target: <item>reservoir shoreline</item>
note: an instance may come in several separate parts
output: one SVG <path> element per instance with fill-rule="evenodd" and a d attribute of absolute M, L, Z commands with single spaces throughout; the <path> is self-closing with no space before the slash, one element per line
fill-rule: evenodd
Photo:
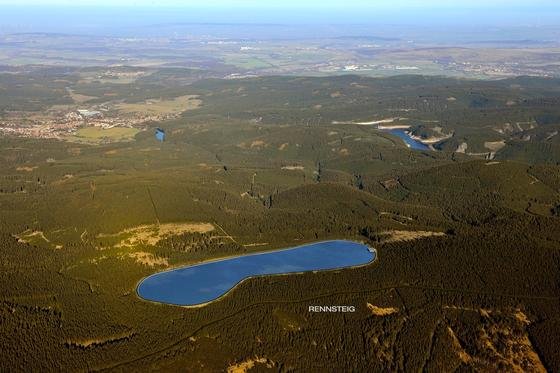
<path fill-rule="evenodd" d="M 363 267 L 371 264 L 377 260 L 378 255 L 377 250 L 363 242 L 344 240 L 325 240 L 327 241 L 311 242 L 303 245 L 275 250 L 232 256 L 216 259 L 209 260 L 190 265 L 185 265 L 155 273 L 140 280 L 136 285 L 135 292 L 138 298 L 142 300 L 158 304 L 162 304 L 187 308 L 200 308 L 219 300 L 231 293 L 235 289 L 244 282 L 253 278 L 266 277 L 295 275 L 309 273 L 330 272 Z M 300 251 L 315 246 L 319 248 L 322 245 L 334 245 L 336 244 L 361 246 L 368 251 L 371 256 L 366 262 L 350 265 L 343 265 L 324 269 L 320 268 L 305 270 L 298 270 L 274 273 L 258 273 L 254 275 L 250 275 L 242 278 L 216 297 L 205 302 L 186 304 L 155 299 L 142 295 L 141 287 L 148 281 L 166 274 L 175 274 L 180 275 L 180 272 L 216 264 L 243 259 L 254 258 L 288 252 Z"/>

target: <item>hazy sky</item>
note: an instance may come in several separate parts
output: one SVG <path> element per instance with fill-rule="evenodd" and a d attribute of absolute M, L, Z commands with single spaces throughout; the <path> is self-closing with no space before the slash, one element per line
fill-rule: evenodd
<path fill-rule="evenodd" d="M 403 7 L 426 7 L 459 8 L 519 7 L 530 8 L 537 10 L 546 7 L 556 7 L 559 0 L 439 0 L 347 0 L 343 1 L 337 0 L 219 0 L 192 1 L 164 0 L 45 0 L 0 0 L 0 5 L 60 5 L 83 6 L 155 6 L 178 7 L 204 7 L 208 6 L 225 7 L 240 7 L 267 8 L 274 7 L 287 8 L 310 7 L 342 7 L 346 8 L 355 7 L 367 8 L 378 7 L 388 8 Z"/>
<path fill-rule="evenodd" d="M 550 26 L 560 30 L 560 0 L 0 0 L 0 34 L 19 32 L 105 33 L 135 35 L 143 31 L 154 34 L 154 29 L 145 26 L 180 23 L 205 24 L 257 24 L 324 25 L 369 25 L 371 30 L 336 30 L 342 34 L 371 33 L 379 34 L 381 25 L 403 25 L 439 28 L 438 32 L 457 31 L 461 27 L 475 31 L 485 32 L 483 27 L 522 27 L 529 28 Z M 515 37 L 524 38 L 529 36 L 520 35 Z M 560 36 L 553 34 L 554 40 Z"/>

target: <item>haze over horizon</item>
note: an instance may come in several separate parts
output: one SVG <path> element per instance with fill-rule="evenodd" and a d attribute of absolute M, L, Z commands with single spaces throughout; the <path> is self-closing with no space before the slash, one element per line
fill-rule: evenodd
<path fill-rule="evenodd" d="M 332 0 L 320 1 L 274 1 L 263 4 L 252 0 L 214 1 L 209 3 L 168 1 L 159 2 L 147 1 L 120 1 L 82 2 L 29 0 L 16 2 L 9 0 L 0 0 L 0 34 L 27 32 L 44 32 L 119 35 L 131 36 L 142 33 L 144 28 L 156 25 L 189 24 L 302 25 L 309 28 L 315 25 L 368 25 L 367 34 L 376 33 L 385 26 L 420 26 L 443 30 L 453 26 L 456 33 L 466 29 L 479 32 L 481 27 L 534 28 L 555 28 L 560 18 L 560 7 L 555 2 L 544 0 L 527 4 L 521 1 L 507 2 L 500 0 L 468 2 L 460 1 L 451 6 L 448 2 L 438 1 L 422 2 L 415 0 L 380 1 L 373 3 L 361 0 L 353 0 L 343 6 Z M 556 30 L 552 35 L 548 34 L 543 39 L 560 39 Z M 341 35 L 356 34 L 357 30 L 350 31 L 336 30 Z"/>
<path fill-rule="evenodd" d="M 52 33 L 133 37 L 169 37 L 185 35 L 202 35 L 223 38 L 269 39 L 298 37 L 302 34 L 312 37 L 331 37 L 364 35 L 386 37 L 395 37 L 405 40 L 437 42 L 456 42 L 477 40 L 536 40 L 556 43 L 560 41 L 560 6 L 553 0 L 538 0 L 529 4 L 519 0 L 507 1 L 503 0 L 475 1 L 409 0 L 381 1 L 349 0 L 343 4 L 333 0 L 274 1 L 238 0 L 216 0 L 208 2 L 167 0 L 162 1 L 140 0 L 95 1 L 91 0 L 76 2 L 65 0 L 0 0 L 0 35 L 19 33 Z M 283 30 L 270 28 L 282 25 Z"/>
<path fill-rule="evenodd" d="M 216 0 L 203 2 L 197 1 L 189 1 L 167 0 L 162 1 L 144 0 L 120 0 L 116 1 L 102 0 L 87 0 L 78 2 L 67 0 L 0 0 L 0 6 L 5 5 L 34 6 L 39 5 L 54 6 L 106 6 L 117 7 L 121 6 L 146 7 L 168 7 L 191 8 L 228 7 L 271 8 L 296 8 L 315 7 L 355 8 L 380 8 L 413 7 L 450 8 L 455 9 L 464 8 L 518 7 L 538 9 L 553 7 L 558 8 L 557 2 L 552 0 L 542 0 L 532 1 L 529 5 L 526 1 L 516 0 L 507 1 L 503 0 L 475 0 L 467 1 L 463 0 L 457 1 L 429 0 L 379 0 L 375 1 L 361 0 L 349 0 L 343 4 L 335 0 L 306 0 L 302 1 L 290 0 L 276 0 L 264 2 L 255 0 Z"/>

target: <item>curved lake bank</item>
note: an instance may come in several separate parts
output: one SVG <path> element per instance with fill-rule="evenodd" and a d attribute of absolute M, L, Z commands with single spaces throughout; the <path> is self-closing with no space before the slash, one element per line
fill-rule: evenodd
<path fill-rule="evenodd" d="M 247 255 L 193 265 L 158 273 L 148 277 L 141 281 L 137 288 L 138 295 L 145 300 L 169 304 L 185 306 L 195 306 L 210 302 L 224 295 L 242 281 L 248 278 L 258 276 L 332 270 L 360 266 L 372 262 L 376 257 L 376 251 L 363 244 L 351 241 L 337 240 L 314 243 L 288 249 Z"/>
<path fill-rule="evenodd" d="M 413 138 L 409 135 L 405 129 L 390 129 L 392 130 L 388 130 L 388 132 L 402 139 L 406 144 L 409 148 L 416 150 L 432 150 L 429 146 Z"/>

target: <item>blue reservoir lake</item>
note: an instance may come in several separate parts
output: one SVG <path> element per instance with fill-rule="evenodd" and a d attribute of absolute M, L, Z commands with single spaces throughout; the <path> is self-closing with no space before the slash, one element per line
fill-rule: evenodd
<path fill-rule="evenodd" d="M 374 250 L 363 244 L 350 241 L 336 240 L 315 243 L 282 250 L 247 255 L 202 263 L 158 273 L 148 277 L 141 281 L 137 289 L 138 295 L 145 300 L 183 306 L 195 306 L 210 302 L 224 295 L 242 281 L 249 277 L 341 269 L 365 265 L 375 260 L 377 254 Z"/>
<path fill-rule="evenodd" d="M 402 129 L 393 129 L 388 132 L 402 139 L 411 149 L 418 150 L 431 150 L 429 146 L 419 141 L 414 139 L 406 133 L 406 130 Z"/>

